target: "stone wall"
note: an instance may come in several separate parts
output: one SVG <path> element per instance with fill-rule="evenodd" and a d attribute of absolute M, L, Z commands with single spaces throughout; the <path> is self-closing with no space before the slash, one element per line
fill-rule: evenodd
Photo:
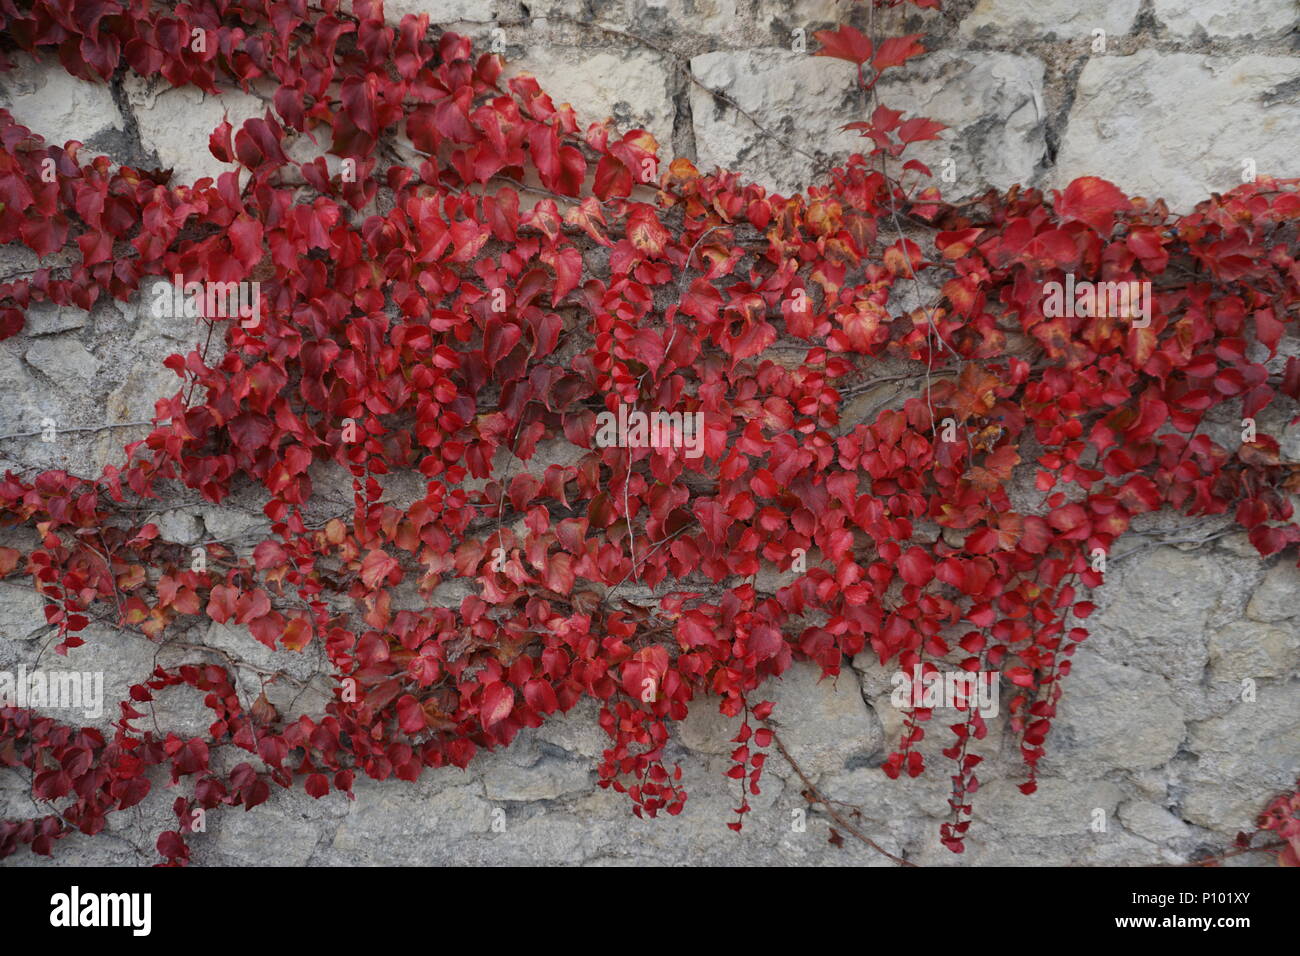
<path fill-rule="evenodd" d="M 393 0 L 388 15 L 427 11 L 434 23 L 503 45 L 512 70 L 527 71 L 586 120 L 614 119 L 651 130 L 668 153 L 729 167 L 785 193 L 808 183 L 829 159 L 856 147 L 838 127 L 855 118 L 849 65 L 794 49 L 817 29 L 848 21 L 885 36 L 924 30 L 931 50 L 884 85 L 884 102 L 943 121 L 953 129 L 921 154 L 934 168 L 951 158 L 950 197 L 1017 183 L 1060 188 L 1076 175 L 1095 174 L 1182 211 L 1238 182 L 1247 160 L 1262 174 L 1300 176 L 1300 7 L 1292 0 L 949 0 L 942 15 L 825 0 Z M 858 826 L 884 847 L 925 865 L 1171 863 L 1225 847 L 1300 770 L 1300 575 L 1292 557 L 1263 562 L 1224 518 L 1190 521 L 1160 514 L 1118 543 L 1051 737 L 1038 794 L 1024 797 L 1016 744 L 1000 717 L 986 742 L 972 839 L 960 858 L 937 844 L 949 786 L 937 727 L 925 744 L 933 769 L 917 780 L 889 781 L 878 768 L 899 729 L 887 672 L 864 654 L 833 681 L 800 664 L 771 690 L 786 746 L 824 795 L 859 809 Z M 358 780 L 354 802 L 334 793 L 317 802 L 295 788 L 253 811 L 216 814 L 193 845 L 196 863 L 337 865 L 450 862 L 891 864 L 852 839 L 832 847 L 821 811 L 799 826 L 803 784 L 775 755 L 744 832 L 726 829 L 737 790 L 724 776 L 732 731 L 707 701 L 698 703 L 669 754 L 683 765 L 691 796 L 681 817 L 639 822 L 622 796 L 595 788 L 594 766 L 605 741 L 588 704 L 461 770 L 430 771 L 416 784 Z M 25 332 L 0 344 L 0 471 L 58 467 L 90 476 L 146 432 L 154 401 L 176 389 L 161 359 L 188 346 L 194 331 L 139 302 L 99 304 L 92 312 L 34 309 Z M 210 97 L 129 78 L 106 87 L 75 81 L 54 64 L 30 64 L 0 79 L 0 104 L 49 140 L 76 139 L 119 162 L 173 168 L 182 181 L 222 171 L 205 142 L 225 112 L 235 124 L 265 108 L 256 92 Z M 36 595 L 0 581 L 0 671 L 41 665 L 106 673 L 105 699 L 113 702 L 154 666 L 206 659 L 201 652 L 91 627 L 86 644 L 55 664 Z M 328 691 L 318 647 L 302 655 L 271 653 L 241 633 L 217 625 L 181 639 L 238 656 L 245 690 L 257 694 L 259 669 L 290 674 L 267 692 L 282 710 L 317 711 Z M 151 864 L 153 835 L 171 826 L 171 792 L 159 785 L 144 805 L 110 817 L 108 833 L 62 840 L 52 862 L 21 854 L 6 864 Z M 183 493 L 142 514 L 178 543 L 220 540 L 248 549 L 266 532 L 257 498 L 241 494 L 219 509 Z M 208 721 L 198 701 L 179 696 L 163 701 L 158 722 L 198 734 Z M 35 814 L 28 781 L 6 772 L 0 775 L 0 816 Z M 321 473 L 322 513 L 348 511 L 347 483 Z M 32 269 L 32 255 L 0 249 L 0 275 Z M 862 396 L 861 414 L 899 399 L 897 392 Z M 1300 459 L 1300 430 L 1290 429 L 1284 448 Z M 60 430 L 54 443 L 38 437 L 48 419 Z M 419 492 L 393 482 L 392 498 Z"/>

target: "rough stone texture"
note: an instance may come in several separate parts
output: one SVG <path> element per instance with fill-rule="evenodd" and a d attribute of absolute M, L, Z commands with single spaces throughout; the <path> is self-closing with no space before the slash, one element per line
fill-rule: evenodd
<path fill-rule="evenodd" d="M 1271 568 L 1252 597 L 1246 613 L 1253 621 L 1276 622 L 1300 616 L 1300 569 L 1282 561 Z"/>
<path fill-rule="evenodd" d="M 1257 623 L 1249 621 L 1239 621 L 1226 626 L 1213 635 L 1210 642 L 1211 660 L 1210 675 L 1213 680 L 1237 683 L 1247 679 L 1268 678 L 1282 678 L 1293 676 L 1300 667 L 1300 640 L 1297 640 L 1294 628 Z"/>
<path fill-rule="evenodd" d="M 169 354 L 186 351 L 197 341 L 198 329 L 194 320 L 151 320 L 152 298 L 146 294 L 134 303 L 100 300 L 89 314 L 49 308 L 38 310 L 36 329 L 0 342 L 0 380 L 6 400 L 0 403 L 0 436 L 19 436 L 0 443 L 0 462 L 11 459 L 33 468 L 60 468 L 82 476 L 98 475 L 105 465 L 119 460 L 124 443 L 147 435 L 147 427 L 157 400 L 173 395 L 179 387 L 179 378 L 161 364 Z"/>
<path fill-rule="evenodd" d="M 1105 3 L 1080 3 L 1076 0 L 1037 0 L 1031 4 L 1019 0 L 980 0 L 961 24 L 961 33 L 978 38 L 1005 37 L 1009 35 L 1039 38 L 1060 38 L 1091 37 L 1096 29 L 1104 30 L 1109 35 L 1125 33 L 1132 28 L 1143 0 L 1111 0 Z"/>
<path fill-rule="evenodd" d="M 752 169 L 787 194 L 809 181 L 821 163 L 800 151 L 812 148 L 841 155 L 863 149 L 863 140 L 855 132 L 839 132 L 838 126 L 861 113 L 860 101 L 850 89 L 855 67 L 842 61 L 790 52 L 765 51 L 719 52 L 692 58 L 691 73 L 708 89 L 723 93 L 752 116 L 766 118 L 765 130 L 737 113 L 734 107 L 695 85 L 690 89 L 695 139 L 702 168 Z M 953 194 L 1028 181 L 1045 154 L 1042 62 L 1005 53 L 939 53 L 912 61 L 916 67 L 903 75 L 887 75 L 880 86 L 883 103 L 910 103 L 910 109 L 951 127 L 941 142 L 920 143 L 912 154 L 940 174 L 940 163 L 947 158 L 954 160 L 958 184 Z"/>
<path fill-rule="evenodd" d="M 1155 680 L 1167 681 L 1167 693 L 1176 707 L 1198 720 L 1216 713 L 1228 703 L 1226 697 L 1207 693 L 1202 680 L 1210 656 L 1209 637 L 1217 632 L 1218 626 L 1240 616 L 1240 610 L 1253 582 L 1234 569 L 1225 570 L 1217 556 L 1166 548 L 1135 553 L 1131 560 L 1118 562 L 1107 574 L 1108 584 L 1117 590 L 1103 589 L 1102 601 L 1116 598 L 1090 620 L 1091 635 L 1087 648 Z M 1260 568 L 1257 560 L 1254 569 L 1242 569 L 1257 574 Z"/>
<path fill-rule="evenodd" d="M 59 307 L 50 303 L 32 304 L 28 312 L 26 328 L 27 333 L 34 338 L 38 336 L 54 334 L 84 328 L 87 321 L 87 315 L 74 307 Z"/>
<path fill-rule="evenodd" d="M 958 198 L 994 187 L 1005 188 L 1032 180 L 1046 153 L 1046 116 L 1043 63 L 1037 58 L 1006 53 L 952 53 L 943 51 L 912 61 L 905 72 L 886 73 L 880 84 L 882 103 L 908 103 L 908 115 L 920 114 L 949 126 L 939 141 L 918 143 L 904 155 L 924 161 L 938 178 L 942 176 L 944 159 L 952 159 L 955 182 L 940 185 L 946 195 Z"/>
<path fill-rule="evenodd" d="M 844 153 L 858 149 L 856 133 L 832 132 L 851 114 L 853 65 L 841 61 L 785 51 L 708 52 L 690 60 L 691 74 L 708 89 L 722 92 L 752 116 L 763 118 L 767 128 L 761 128 L 707 91 L 692 85 L 690 95 L 698 164 L 702 170 L 744 168 L 757 170 L 762 180 L 788 195 L 811 179 L 819 161 L 805 153 L 810 145 Z"/>
<path fill-rule="evenodd" d="M 1134 770 L 1165 765 L 1176 753 L 1185 733 L 1184 714 L 1176 704 L 1170 683 L 1160 676 L 1107 660 L 1084 648 L 1074 655 L 1074 667 L 1066 683 L 1069 699 L 1055 723 L 1046 760 L 1054 772 L 1080 779 L 1096 778 L 1114 770 Z"/>
<path fill-rule="evenodd" d="M 1178 843 L 1190 836 L 1190 827 L 1164 806 L 1141 800 L 1132 800 L 1119 807 L 1119 817 L 1125 828 L 1134 834 L 1155 844 Z"/>
<path fill-rule="evenodd" d="M 1289 425 L 1283 432 L 1279 440 L 1281 455 L 1291 461 L 1300 461 L 1300 422 L 1295 425 Z"/>
<path fill-rule="evenodd" d="M 387 0 L 384 4 L 386 18 L 393 22 L 399 21 L 407 14 L 428 13 L 431 23 L 454 23 L 464 21 L 481 21 L 490 20 L 497 16 L 499 8 L 510 9 L 514 5 L 491 0 Z"/>
<path fill-rule="evenodd" d="M 814 48 L 813 31 L 840 23 L 850 13 L 844 0 L 800 0 L 794 4 L 787 0 L 536 0 L 527 6 L 538 17 L 571 17 L 582 19 L 591 14 L 599 24 L 654 38 L 670 47 L 695 46 L 706 43 L 712 48 L 739 48 L 764 47 L 792 49 L 795 43 L 794 30 L 803 29 L 806 47 Z"/>
<path fill-rule="evenodd" d="M 1154 16 L 1171 34 L 1206 37 L 1225 36 L 1283 37 L 1295 31 L 1300 20 L 1300 8 L 1291 0 L 1236 0 L 1228 4 L 1215 0 L 1154 0 Z"/>
<path fill-rule="evenodd" d="M 12 72 L 0 75 L 0 105 L 9 110 L 17 120 L 50 143 L 61 146 L 70 138 L 92 146 L 106 130 L 123 130 L 124 121 L 108 86 L 85 81 L 71 76 L 53 59 L 36 63 L 26 54 L 15 57 L 17 68 Z"/>
<path fill-rule="evenodd" d="M 733 167 L 783 192 L 809 184 L 822 161 L 847 156 L 861 141 L 838 128 L 860 115 L 848 64 L 815 56 L 814 31 L 847 19 L 882 36 L 924 31 L 933 52 L 886 76 L 880 89 L 885 103 L 954 127 L 916 154 L 935 167 L 952 157 L 958 174 L 949 196 L 1015 183 L 1061 187 L 1074 175 L 1097 174 L 1181 209 L 1238 181 L 1242 157 L 1255 158 L 1260 174 L 1300 175 L 1299 62 L 1290 43 L 1297 8 L 1288 0 L 1138 0 L 1030 3 L 988 0 L 953 3 L 941 19 L 906 6 L 880 12 L 841 0 L 543 0 L 511 0 L 388 0 L 389 19 L 419 11 L 488 43 L 501 28 L 510 72 L 532 71 L 557 102 L 572 102 L 582 123 L 644 124 L 670 154 Z M 1088 641 L 1075 656 L 1034 796 L 1019 793 L 1024 770 L 1004 708 L 979 744 L 982 780 L 968 852 L 958 857 L 938 844 L 937 829 L 949 812 L 945 720 L 932 720 L 920 747 L 930 769 L 919 779 L 888 780 L 878 767 L 898 739 L 903 717 L 890 701 L 892 669 L 863 653 L 833 679 L 802 663 L 766 688 L 785 742 L 807 776 L 887 850 L 930 865 L 1176 863 L 1224 847 L 1300 769 L 1300 576 L 1289 554 L 1262 563 L 1242 533 L 1208 538 L 1204 520 L 1165 515 L 1117 545 Z M 591 700 L 521 736 L 508 751 L 480 755 L 468 770 L 429 771 L 416 784 L 358 779 L 355 799 L 280 791 L 254 812 L 215 813 L 193 844 L 195 862 L 208 865 L 446 863 L 892 865 L 856 840 L 829 846 L 825 810 L 807 808 L 801 778 L 775 753 L 742 834 L 727 830 L 738 787 L 724 776 L 736 726 L 708 699 L 697 701 L 667 751 L 692 793 L 681 816 L 637 821 L 623 796 L 594 786 L 606 739 Z M 163 315 L 146 295 L 131 303 L 102 302 L 91 312 L 35 307 L 22 334 L 0 344 L 0 469 L 62 468 L 92 476 L 146 431 L 140 425 L 179 382 L 160 362 L 193 346 L 203 331 L 192 321 Z M 266 109 L 259 94 L 170 91 L 127 76 L 117 87 L 76 81 L 51 63 L 0 76 L 0 104 L 54 143 L 73 138 L 120 161 L 173 167 L 179 182 L 227 170 L 206 149 L 208 134 L 227 112 L 235 125 Z M 266 696 L 283 713 L 318 712 L 328 687 L 318 646 L 299 654 L 269 651 L 239 628 L 197 627 L 166 648 L 95 624 L 67 658 L 53 659 L 41 598 L 27 588 L 0 581 L 0 670 L 36 666 L 104 672 L 108 707 L 154 666 L 239 658 L 239 690 L 249 704 L 263 688 L 259 671 L 285 669 Z M 67 838 L 51 861 L 24 855 L 6 863 L 152 865 L 154 835 L 172 825 L 171 791 L 158 778 L 153 795 L 129 813 L 110 816 L 105 834 Z M 164 537 L 184 545 L 219 539 L 245 554 L 270 531 L 257 496 L 238 491 L 219 507 L 183 494 L 150 506 Z M 196 693 L 175 689 L 156 702 L 160 725 L 197 735 L 211 718 Z M 335 468 L 312 469 L 322 509 L 350 509 L 350 478 Z M 0 772 L 0 815 L 31 816 L 30 780 Z M 902 398 L 901 386 L 865 393 L 845 417 L 864 417 Z M 385 493 L 399 505 L 420 493 L 420 481 L 388 475 Z M 34 255 L 0 249 L 2 273 L 36 269 Z M 572 451 L 559 442 L 525 464 L 535 474 Z M 1282 453 L 1300 461 L 1300 425 L 1283 430 Z M 450 581 L 434 600 L 458 605 L 469 586 Z M 1091 52 L 1091 30 L 1107 30 L 1107 53 Z M 708 90 L 722 91 L 752 115 L 744 118 Z M 1031 507 L 1034 496 L 1014 488 L 1016 507 Z M 45 419 L 55 422 L 55 441 L 41 441 Z M 771 588 L 778 576 L 765 568 L 758 585 Z M 1192 535 L 1203 543 L 1161 546 Z M 112 714 L 86 722 L 108 729 Z"/>
<path fill-rule="evenodd" d="M 79 385 L 87 383 L 94 379 L 99 369 L 99 364 L 80 342 L 74 339 L 60 336 L 40 339 L 33 343 L 24 356 L 27 363 L 53 381 L 68 382 Z"/>
<path fill-rule="evenodd" d="M 1182 781 L 1189 789 L 1183 808 L 1183 819 L 1220 832 L 1250 829 L 1260 809 L 1255 793 L 1280 790 L 1294 782 L 1300 769 L 1295 746 L 1300 736 L 1300 697 L 1294 681 L 1289 683 L 1260 686 L 1255 700 L 1243 700 L 1226 715 L 1196 725 L 1189 736 L 1188 749 L 1199 757 Z"/>
<path fill-rule="evenodd" d="M 529 48 L 524 55 L 510 61 L 507 76 L 528 73 L 534 75 L 557 107 L 568 102 L 578 115 L 581 129 L 612 116 L 615 129 L 643 128 L 652 133 L 665 151 L 663 155 L 671 155 L 674 113 L 669 63 L 665 57 L 654 52 L 621 53 L 599 52 L 588 49 Z"/>
<path fill-rule="evenodd" d="M 1223 57 L 1181 53 L 1162 53 L 1148 48 L 1128 56 L 1102 56 L 1089 60 L 1080 77 L 1074 105 L 1050 181 L 1053 186 L 1063 188 L 1072 178 L 1105 170 L 1108 176 L 1131 192 L 1152 199 L 1164 197 L 1174 209 L 1186 210 L 1213 191 L 1225 191 L 1240 183 L 1245 159 L 1253 159 L 1258 175 L 1295 176 L 1298 156 L 1292 146 L 1300 137 L 1300 61 L 1296 57 L 1256 55 Z"/>
<path fill-rule="evenodd" d="M 801 667 L 787 672 L 771 689 L 769 696 L 785 716 L 780 721 L 786 743 L 796 754 L 803 769 L 811 774 L 847 769 L 855 759 L 868 759 L 879 750 L 882 738 L 879 722 L 864 700 L 860 685 L 852 673 L 841 674 L 837 679 L 822 678 L 814 667 Z"/>
<path fill-rule="evenodd" d="M 238 90 L 223 92 L 219 98 L 210 96 L 195 88 L 177 89 L 160 80 L 147 80 L 129 73 L 124 83 L 132 111 L 138 123 L 141 142 L 145 149 L 154 154 L 163 168 L 172 168 L 176 181 L 189 183 L 206 176 L 214 178 L 236 167 L 217 160 L 208 149 L 208 138 L 213 129 L 226 118 L 236 130 L 248 119 L 263 116 L 270 104 Z"/>

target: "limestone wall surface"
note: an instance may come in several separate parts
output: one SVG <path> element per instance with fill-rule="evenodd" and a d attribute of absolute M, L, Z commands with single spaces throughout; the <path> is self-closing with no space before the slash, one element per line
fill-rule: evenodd
<path fill-rule="evenodd" d="M 931 52 L 885 83 L 884 102 L 946 122 L 953 129 L 919 154 L 936 170 L 951 159 L 950 197 L 1018 183 L 1060 189 L 1077 175 L 1099 175 L 1181 211 L 1238 183 L 1248 162 L 1261 174 L 1300 177 L 1300 3 L 1282 0 L 949 0 L 941 14 L 820 0 L 389 0 L 388 18 L 426 11 L 435 25 L 503 46 L 511 70 L 532 72 L 556 101 L 570 101 L 585 122 L 606 118 L 652 131 L 667 153 L 723 166 L 784 193 L 808 185 L 828 161 L 857 147 L 839 127 L 856 118 L 850 64 L 811 55 L 814 31 L 849 21 L 884 36 L 923 31 Z M 832 681 L 800 663 L 770 690 L 785 743 L 809 778 L 883 848 L 924 865 L 1178 863 L 1222 848 L 1300 774 L 1300 585 L 1294 553 L 1263 562 L 1227 517 L 1194 520 L 1151 515 L 1118 544 L 1049 742 L 1038 794 L 1021 795 L 1022 767 L 1004 715 L 993 723 L 967 852 L 957 857 L 937 842 L 950 786 L 942 758 L 921 779 L 890 781 L 879 769 L 900 728 L 887 670 L 863 654 Z M 213 813 L 207 832 L 191 839 L 195 863 L 208 865 L 446 863 L 638 864 L 893 864 L 853 839 L 832 846 L 825 813 L 808 807 L 793 769 L 774 756 L 743 833 L 730 832 L 729 725 L 706 700 L 693 707 L 668 756 L 683 766 L 691 796 L 680 817 L 637 821 L 625 797 L 596 787 L 595 767 L 605 743 L 589 701 L 464 770 L 429 771 L 415 784 L 358 779 L 355 799 L 281 791 L 252 812 Z M 59 468 L 91 476 L 147 431 L 154 401 L 176 389 L 161 359 L 192 344 L 192 322 L 159 317 L 145 300 L 76 309 L 35 308 L 23 333 L 0 343 L 0 472 Z M 106 86 L 79 82 L 51 61 L 0 75 L 0 106 L 51 141 L 75 139 L 121 163 L 172 168 L 183 181 L 225 169 L 206 149 L 209 131 L 227 114 L 235 125 L 265 108 L 258 95 L 234 91 L 216 98 L 127 77 Z M 55 663 L 37 595 L 0 581 L 0 672 L 38 665 L 105 673 L 105 700 L 116 701 L 155 664 L 197 660 L 194 651 L 92 627 L 86 644 Z M 153 837 L 173 825 L 170 791 L 160 785 L 143 805 L 111 817 L 104 835 L 62 839 L 52 860 L 21 853 L 3 865 L 154 864 Z M 219 648 L 247 663 L 240 678 L 255 696 L 259 671 L 285 670 L 300 683 L 276 688 L 278 706 L 317 712 L 330 692 L 318 646 L 303 654 L 272 653 L 244 634 L 215 624 L 182 640 Z M 268 527 L 255 495 L 237 495 L 219 508 L 181 492 L 149 513 L 167 539 L 188 545 L 216 539 L 250 550 Z M 28 779 L 0 771 L 0 817 L 37 815 Z M 198 701 L 176 696 L 159 719 L 198 734 L 208 721 Z M 351 494 L 344 476 L 320 474 L 322 510 L 349 511 Z M 0 276 L 35 267 L 27 249 L 0 248 Z M 863 414 L 899 398 L 889 391 L 861 396 Z M 1289 428 L 1283 452 L 1300 461 L 1300 429 Z M 40 440 L 45 420 L 57 422 L 57 441 Z M 394 478 L 392 496 L 421 493 Z"/>

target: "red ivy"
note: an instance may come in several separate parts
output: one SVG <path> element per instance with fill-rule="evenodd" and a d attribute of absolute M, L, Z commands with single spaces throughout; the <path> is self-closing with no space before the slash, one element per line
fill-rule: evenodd
<path fill-rule="evenodd" d="M 88 80 L 126 70 L 204 89 L 269 80 L 275 110 L 211 134 L 210 151 L 237 169 L 190 185 L 44 143 L 0 110 L 0 239 L 67 262 L 0 285 L 0 338 L 18 333 L 33 302 L 90 309 L 104 294 L 125 301 L 153 278 L 260 283 L 260 323 L 226 322 L 220 359 L 199 348 L 167 360 L 181 387 L 157 405 L 154 431 L 94 481 L 58 472 L 0 480 L 0 520 L 34 534 L 29 549 L 0 548 L 0 575 L 29 575 L 66 652 L 93 621 L 162 639 L 204 619 L 245 627 L 256 641 L 296 651 L 322 641 L 339 689 L 323 715 L 284 719 L 263 699 L 246 711 L 225 667 L 159 668 L 123 701 L 112 739 L 12 708 L 0 710 L 0 765 L 29 768 L 49 816 L 0 824 L 0 857 L 25 844 L 41 854 L 71 828 L 90 834 L 149 793 L 151 767 L 194 784 L 157 848 L 169 863 L 186 863 L 193 810 L 263 803 L 273 785 L 350 793 L 355 774 L 416 780 L 423 767 L 458 766 L 591 696 L 612 742 L 599 766 L 601 785 L 629 794 L 636 813 L 681 812 L 682 770 L 663 762 L 669 728 L 701 693 L 741 722 L 731 760 L 741 826 L 773 736 L 759 686 L 801 658 L 832 674 L 869 647 L 883 664 L 999 671 L 1016 689 L 1009 710 L 1032 788 L 1074 649 L 1084 638 L 1094 549 L 1107 551 L 1137 515 L 1171 507 L 1193 515 L 1232 512 L 1264 556 L 1300 541 L 1287 496 L 1300 482 L 1272 436 L 1224 448 L 1199 430 L 1210 411 L 1231 400 L 1252 418 L 1279 396 L 1300 399 L 1300 363 L 1269 371 L 1300 293 L 1297 182 L 1260 179 L 1178 217 L 1089 177 L 1053 197 L 1018 188 L 955 207 L 887 176 L 884 163 L 942 127 L 877 105 L 856 128 L 869 146 L 805 194 L 787 198 L 680 159 L 661 170 L 650 134 L 581 125 L 528 78 L 503 79 L 501 60 L 411 14 L 390 28 L 377 2 L 218 0 L 158 8 L 141 1 L 0 3 L 4 37 Z M 264 488 L 273 532 L 246 559 L 210 544 L 202 566 L 122 508 L 179 482 L 214 503 L 253 481 Z M 1154 285 L 1150 326 L 1108 316 L 1047 317 L 1041 289 L 1064 275 Z M 619 406 L 703 414 L 702 449 L 594 447 L 597 413 Z M 986 724 L 968 711 L 944 752 L 957 766 L 944 844 L 962 850 Z M 926 393 L 867 421 L 842 421 L 846 401 L 885 358 L 910 363 Z M 915 36 L 875 43 L 849 27 L 822 34 L 823 53 L 857 63 L 861 88 L 923 50 Z M 215 716 L 207 737 L 187 739 L 141 728 L 142 706 L 180 684 L 200 693 Z M 333 461 L 353 475 L 354 509 L 348 518 L 313 523 L 311 464 Z M 914 711 L 884 771 L 918 775 L 927 712 Z M 891 291 L 926 274 L 942 289 L 933 309 L 891 312 Z M 1044 511 L 1018 512 L 1006 491 L 1014 467 L 1034 462 Z M 426 493 L 404 510 L 385 502 L 385 475 L 418 470 Z M 309 134 L 350 165 L 289 159 L 286 139 Z M 587 449 L 575 463 L 524 468 L 552 438 Z M 753 579 L 764 561 L 790 573 L 775 594 L 760 593 Z M 454 578 L 474 586 L 457 608 L 428 599 Z M 657 589 L 657 607 L 620 599 L 627 581 Z M 930 249 L 891 233 L 899 220 L 930 229 Z M 228 774 L 211 767 L 221 746 L 251 754 Z M 387 143 L 404 134 L 418 158 L 404 163 Z M 427 598 L 419 608 L 393 600 L 400 586 Z M 181 41 L 203 29 L 204 53 Z"/>

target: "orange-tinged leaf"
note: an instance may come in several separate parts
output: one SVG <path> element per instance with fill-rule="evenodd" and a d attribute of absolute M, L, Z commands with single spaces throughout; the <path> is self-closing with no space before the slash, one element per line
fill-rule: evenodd
<path fill-rule="evenodd" d="M 666 244 L 671 241 L 671 235 L 659 221 L 653 210 L 649 206 L 637 205 L 629 215 L 627 222 L 627 235 L 632 244 L 649 258 L 662 257 Z"/>
<path fill-rule="evenodd" d="M 953 407 L 961 421 L 974 417 L 982 416 L 991 410 L 996 401 L 995 391 L 1002 383 L 998 376 L 971 362 L 963 368 L 952 403 Z"/>

